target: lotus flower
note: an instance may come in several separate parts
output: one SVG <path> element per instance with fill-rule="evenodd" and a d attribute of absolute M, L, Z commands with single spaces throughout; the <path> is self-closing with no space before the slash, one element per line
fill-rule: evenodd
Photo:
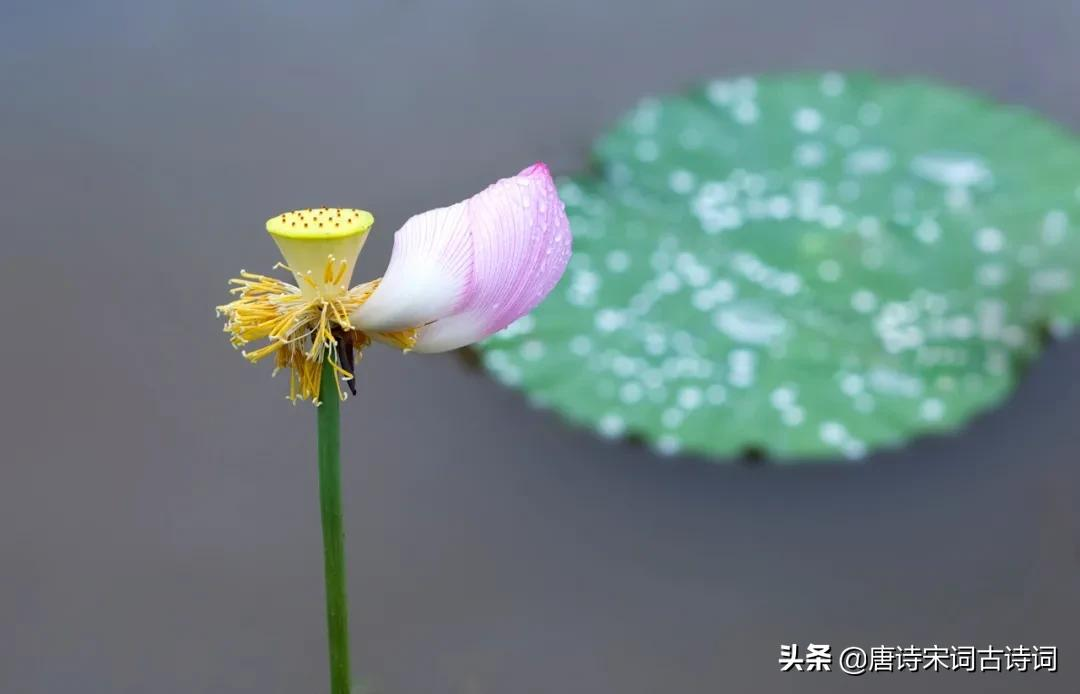
<path fill-rule="evenodd" d="M 237 299 L 217 309 L 227 318 L 225 328 L 237 348 L 265 338 L 270 341 L 259 349 L 243 352 L 252 362 L 274 355 L 277 367 L 290 369 L 290 398 L 319 402 L 321 365 L 328 358 L 338 376 L 337 389 L 342 398 L 341 380 L 353 387 L 354 362 L 373 339 L 408 351 L 441 353 L 482 340 L 530 311 L 545 298 L 562 276 L 571 252 L 571 234 L 563 206 L 546 165 L 538 162 L 512 177 L 501 179 L 467 200 L 412 216 L 396 233 L 390 261 L 383 277 L 348 289 L 354 265 L 375 219 L 367 211 L 341 208 L 306 209 L 271 217 L 266 226 L 286 260 L 282 266 L 295 276 L 296 285 L 266 276 L 244 272 L 232 282 Z"/>
<path fill-rule="evenodd" d="M 571 252 L 570 226 L 547 167 L 539 162 L 510 178 L 502 179 L 463 202 L 415 215 L 396 232 L 391 257 L 384 277 L 350 288 L 354 266 L 374 221 L 372 214 L 358 209 L 326 208 L 291 211 L 270 219 L 265 225 L 287 262 L 278 265 L 291 272 L 297 284 L 245 271 L 231 282 L 237 299 L 217 309 L 226 317 L 225 330 L 237 348 L 265 339 L 268 343 L 243 355 L 254 362 L 273 355 L 277 368 L 290 370 L 290 400 L 305 399 L 317 404 L 318 457 L 331 694 L 349 694 L 351 690 L 341 484 L 339 399 L 345 399 L 342 381 L 355 393 L 354 364 L 373 339 L 407 351 L 436 352 L 454 349 L 483 339 L 530 311 L 547 296 L 563 274 Z M 336 389 L 338 397 L 319 398 L 324 390 Z"/>

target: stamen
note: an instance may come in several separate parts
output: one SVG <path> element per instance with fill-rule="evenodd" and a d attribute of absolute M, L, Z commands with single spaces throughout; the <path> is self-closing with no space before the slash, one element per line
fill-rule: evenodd
<path fill-rule="evenodd" d="M 334 277 L 331 283 L 335 285 L 340 285 L 348 268 L 348 263 L 342 259 L 339 271 Z"/>
<path fill-rule="evenodd" d="M 295 285 L 268 276 L 242 271 L 239 277 L 229 281 L 236 299 L 216 309 L 225 319 L 225 331 L 230 334 L 230 341 L 249 361 L 257 362 L 272 356 L 274 374 L 284 369 L 289 372 L 289 399 L 294 402 L 298 399 L 320 402 L 321 371 L 327 358 L 336 376 L 335 383 L 339 398 L 348 397 L 342 382 L 351 390 L 355 385 L 355 365 L 373 338 L 406 350 L 415 343 L 415 330 L 387 334 L 371 335 L 353 328 L 349 316 L 369 298 L 380 282 L 375 280 L 330 298 L 318 297 L 306 298 Z M 323 274 L 335 283 L 343 280 L 348 263 L 329 257 Z M 254 349 L 240 349 L 261 339 L 267 341 Z M 280 263 L 274 267 L 296 274 L 287 265 Z M 311 282 L 311 278 L 303 274 L 302 279 Z"/>

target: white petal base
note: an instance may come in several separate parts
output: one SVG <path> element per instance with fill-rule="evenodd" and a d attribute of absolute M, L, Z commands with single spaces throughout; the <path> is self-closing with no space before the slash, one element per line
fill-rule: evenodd
<path fill-rule="evenodd" d="M 486 323 L 486 316 L 472 311 L 468 311 L 439 320 L 424 328 L 419 333 L 413 351 L 421 353 L 435 353 L 457 349 L 482 339 L 487 336 Z"/>

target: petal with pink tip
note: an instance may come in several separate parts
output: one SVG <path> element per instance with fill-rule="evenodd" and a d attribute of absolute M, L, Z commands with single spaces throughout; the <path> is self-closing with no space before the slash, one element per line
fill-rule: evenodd
<path fill-rule="evenodd" d="M 437 352 L 451 350 L 483 339 L 529 312 L 545 298 L 562 276 L 571 252 L 571 234 L 564 208 L 546 165 L 537 163 L 511 178 L 502 179 L 468 200 L 468 216 L 473 248 L 473 273 L 469 291 L 463 303 L 451 314 L 423 328 L 414 349 L 419 352 Z"/>
<path fill-rule="evenodd" d="M 530 311 L 550 292 L 562 275 L 570 255 L 571 235 L 564 209 L 546 165 L 538 163 L 510 178 L 502 179 L 466 201 L 412 217 L 396 234 L 390 264 L 377 290 L 351 318 L 359 329 L 386 331 L 422 326 L 414 351 L 435 352 L 451 350 L 485 338 Z"/>
<path fill-rule="evenodd" d="M 434 209 L 411 217 L 395 234 L 390 262 L 379 285 L 371 296 L 350 318 L 355 327 L 371 331 L 390 332 L 424 325 L 451 313 L 463 303 L 469 291 L 473 260 L 472 243 L 468 227 L 467 201 L 446 207 Z"/>

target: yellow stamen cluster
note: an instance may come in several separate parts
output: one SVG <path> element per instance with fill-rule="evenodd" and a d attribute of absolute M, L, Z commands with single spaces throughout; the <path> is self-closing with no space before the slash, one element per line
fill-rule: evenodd
<path fill-rule="evenodd" d="M 362 351 L 374 338 L 405 350 L 411 349 L 415 343 L 417 330 L 413 329 L 392 333 L 365 333 L 352 327 L 349 315 L 365 302 L 378 285 L 379 279 L 336 294 L 302 292 L 299 287 L 272 277 L 242 271 L 240 278 L 229 280 L 237 299 L 216 309 L 226 317 L 225 329 L 235 347 L 240 348 L 254 341 L 268 339 L 268 344 L 252 351 L 243 351 L 244 356 L 253 363 L 270 356 L 275 359 L 275 373 L 284 368 L 290 371 L 289 399 L 294 401 L 298 398 L 319 403 L 321 369 L 326 358 L 340 378 L 337 382 L 338 398 L 345 399 L 340 380 L 350 380 L 354 375 L 341 366 L 338 352 L 339 338 L 352 347 L 356 363 L 362 356 Z M 339 284 L 348 264 L 328 255 L 321 279 L 327 284 Z M 314 286 L 315 280 L 306 275 L 298 275 Z M 292 271 L 289 267 L 279 264 L 281 268 Z"/>

